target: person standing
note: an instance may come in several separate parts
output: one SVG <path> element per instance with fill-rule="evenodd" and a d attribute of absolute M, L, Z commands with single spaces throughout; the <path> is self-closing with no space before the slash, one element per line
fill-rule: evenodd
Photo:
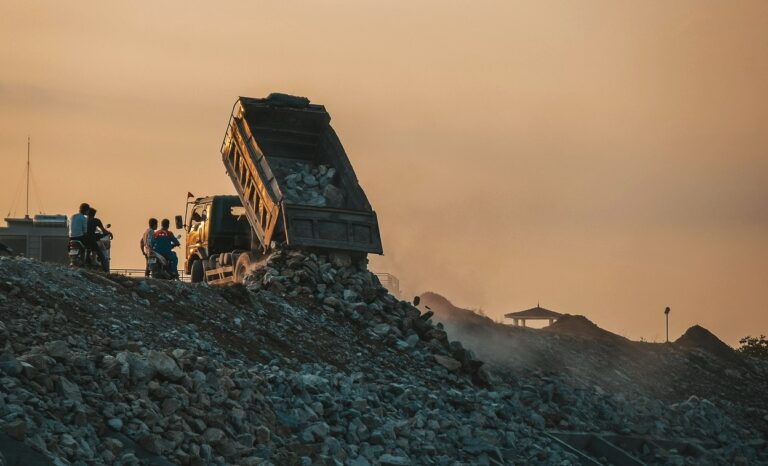
<path fill-rule="evenodd" d="M 153 251 L 152 247 L 154 240 L 154 233 L 157 228 L 158 224 L 158 220 L 154 218 L 150 218 L 148 222 L 148 227 L 143 234 L 140 243 L 140 247 L 143 254 L 146 260 L 145 277 L 150 277 L 151 272 L 148 259 Z"/>
<path fill-rule="evenodd" d="M 84 241 L 87 231 L 87 218 L 86 216 L 90 208 L 89 203 L 82 203 L 79 208 L 79 211 L 71 216 L 69 222 L 69 228 L 68 235 L 70 240 Z"/>

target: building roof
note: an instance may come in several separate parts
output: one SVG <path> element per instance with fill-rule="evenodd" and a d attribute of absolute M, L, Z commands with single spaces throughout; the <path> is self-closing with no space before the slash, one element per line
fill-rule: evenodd
<path fill-rule="evenodd" d="M 505 318 L 513 318 L 536 319 L 543 319 L 558 318 L 562 316 L 560 313 L 543 308 L 537 305 L 536 307 L 529 309 L 521 311 L 505 314 Z"/>
<path fill-rule="evenodd" d="M 9 217 L 5 218 L 6 226 L 0 226 L 0 233 L 15 235 L 25 231 L 30 231 L 42 228 L 54 228 L 67 230 L 67 215 L 44 215 L 40 214 L 33 217 L 13 218 Z"/>

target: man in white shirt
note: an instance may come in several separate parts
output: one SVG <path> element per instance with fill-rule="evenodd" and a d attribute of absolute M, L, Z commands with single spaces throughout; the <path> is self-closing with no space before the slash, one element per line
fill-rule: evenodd
<path fill-rule="evenodd" d="M 158 220 L 154 218 L 150 218 L 148 224 L 149 222 L 149 228 L 144 232 L 140 241 L 140 246 L 145 258 L 149 258 L 152 253 L 152 248 L 154 236 L 154 232 L 157 228 L 158 224 Z M 150 276 L 149 264 L 147 261 L 145 272 L 145 276 L 148 277 Z"/>
<path fill-rule="evenodd" d="M 82 203 L 79 208 L 79 212 L 72 215 L 69 222 L 69 239 L 83 241 L 87 231 L 87 213 L 90 208 L 89 204 L 85 203 Z"/>

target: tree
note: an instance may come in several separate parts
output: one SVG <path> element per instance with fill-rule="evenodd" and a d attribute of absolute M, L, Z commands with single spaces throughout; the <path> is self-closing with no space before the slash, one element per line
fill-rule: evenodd
<path fill-rule="evenodd" d="M 768 340 L 765 335 L 761 335 L 758 337 L 752 337 L 748 335 L 738 341 L 741 345 L 738 349 L 738 351 L 745 355 L 768 360 Z"/>

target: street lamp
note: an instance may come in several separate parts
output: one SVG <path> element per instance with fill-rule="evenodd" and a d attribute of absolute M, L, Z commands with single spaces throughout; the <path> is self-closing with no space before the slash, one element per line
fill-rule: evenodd
<path fill-rule="evenodd" d="M 666 342 L 669 343 L 669 321 L 670 307 L 666 307 L 664 312 L 665 316 L 666 324 Z"/>

